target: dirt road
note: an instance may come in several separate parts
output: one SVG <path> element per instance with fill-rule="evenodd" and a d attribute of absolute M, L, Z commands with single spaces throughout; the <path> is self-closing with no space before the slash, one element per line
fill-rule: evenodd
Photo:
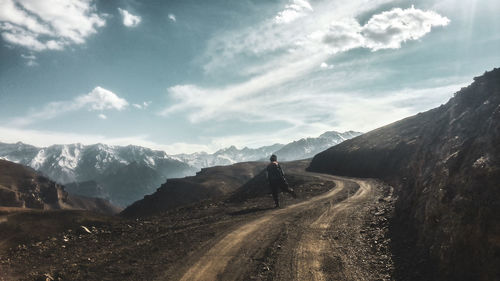
<path fill-rule="evenodd" d="M 382 267 L 387 267 L 387 261 L 381 262 L 373 248 L 373 243 L 365 234 L 366 223 L 379 203 L 390 199 L 391 194 L 384 192 L 380 184 L 374 180 L 351 179 L 319 174 L 306 173 L 321 180 L 335 182 L 336 187 L 327 193 L 297 204 L 266 212 L 252 221 L 240 225 L 218 236 L 199 253 L 186 257 L 175 271 L 169 270 L 160 280 L 340 280 L 372 280 L 389 278 L 377 263 L 384 263 Z"/>

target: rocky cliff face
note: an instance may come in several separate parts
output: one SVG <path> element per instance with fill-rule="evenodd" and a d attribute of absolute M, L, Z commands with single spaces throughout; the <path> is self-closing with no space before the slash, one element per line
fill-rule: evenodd
<path fill-rule="evenodd" d="M 401 228 L 396 223 L 408 222 L 408 240 L 414 233 L 415 251 L 426 260 L 427 271 L 426 280 L 499 280 L 500 272 L 500 159 L 500 69 L 496 69 L 474 79 L 474 83 L 456 93 L 448 103 L 437 108 L 402 120 L 342 143 L 314 157 L 309 170 L 350 176 L 384 178 L 394 184 L 399 195 L 397 206 L 398 218 L 393 229 Z M 417 270 L 423 270 L 418 261 L 412 261 Z"/>
<path fill-rule="evenodd" d="M 111 214 L 121 211 L 106 200 L 101 199 L 70 195 L 65 191 L 63 186 L 58 184 L 39 174 L 32 169 L 27 167 L 4 160 L 0 160 L 0 207 L 9 207 L 22 208 L 41 209 L 45 210 L 52 209 L 82 209 Z"/>

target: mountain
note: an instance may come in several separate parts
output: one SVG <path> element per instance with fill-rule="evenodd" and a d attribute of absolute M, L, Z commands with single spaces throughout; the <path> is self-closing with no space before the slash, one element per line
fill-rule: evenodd
<path fill-rule="evenodd" d="M 0 207 L 40 209 L 44 210 L 51 209 L 80 209 L 109 214 L 115 214 L 121 210 L 111 204 L 107 200 L 95 198 L 91 198 L 73 195 L 67 193 L 62 186 L 41 175 L 31 168 L 5 160 L 0 160 Z"/>
<path fill-rule="evenodd" d="M 239 149 L 234 146 L 232 146 L 219 150 L 212 154 L 209 154 L 205 152 L 198 152 L 190 154 L 179 154 L 172 156 L 199 169 L 216 166 L 229 165 L 241 162 L 255 161 L 259 161 L 267 158 L 276 151 L 285 146 L 281 144 L 276 144 L 253 149 L 246 147 Z"/>
<path fill-rule="evenodd" d="M 305 138 L 295 141 L 284 146 L 275 152 L 274 152 L 278 157 L 282 161 L 287 161 L 300 160 L 310 158 L 320 152 L 338 144 L 344 141 L 363 134 L 359 132 L 349 131 L 342 133 L 334 131 L 330 131 L 323 134 L 316 138 Z"/>
<path fill-rule="evenodd" d="M 123 147 L 98 144 L 86 146 L 81 144 L 55 145 L 44 148 L 39 148 L 21 143 L 11 144 L 0 143 L 0 158 L 29 166 L 58 182 L 68 184 L 69 190 L 77 194 L 93 197 L 107 198 L 117 205 L 123 206 L 135 201 L 152 192 L 168 178 L 185 176 L 194 174 L 197 169 L 169 156 L 164 151 L 156 151 L 146 148 L 132 145 Z M 94 181 L 100 188 L 88 188 L 88 181 Z M 78 190 L 81 185 L 83 190 Z"/>
<path fill-rule="evenodd" d="M 382 178 L 392 183 L 399 198 L 396 204 L 396 217 L 391 228 L 396 238 L 394 243 L 406 243 L 408 247 L 406 251 L 411 262 L 403 266 L 407 271 L 425 273 L 420 280 L 497 280 L 500 275 L 500 170 L 500 68 L 475 78 L 470 86 L 463 88 L 447 103 L 429 111 L 399 121 L 344 142 L 315 156 L 308 170 L 357 177 L 373 177 Z"/>
<path fill-rule="evenodd" d="M 213 154 L 209 154 L 205 152 L 200 152 L 189 154 L 181 154 L 172 156 L 199 169 L 209 167 L 225 165 L 230 165 L 236 163 L 252 161 L 267 161 L 270 155 L 276 154 L 281 161 L 288 161 L 299 160 L 313 157 L 316 154 L 347 139 L 360 135 L 362 133 L 351 131 L 341 133 L 333 131 L 328 131 L 316 138 L 304 138 L 285 145 L 281 144 L 276 144 L 253 149 L 246 147 L 239 149 L 233 146 L 219 150 Z"/>
<path fill-rule="evenodd" d="M 271 154 L 277 154 L 280 160 L 288 161 L 309 158 L 319 152 L 361 133 L 351 131 L 343 133 L 332 131 L 323 134 L 317 138 L 307 138 L 292 142 L 286 145 L 276 144 L 253 149 L 247 147 L 240 149 L 233 146 L 219 150 L 212 154 L 201 152 L 190 154 L 181 154 L 170 156 L 163 152 L 137 146 L 112 146 L 103 144 L 85 145 L 80 144 L 54 145 L 44 148 L 40 148 L 19 142 L 14 144 L 0 143 L 0 158 L 29 166 L 58 182 L 63 183 L 67 186 L 67 191 L 74 194 L 91 197 L 105 198 L 120 206 L 125 206 L 153 192 L 167 179 L 193 175 L 197 171 L 203 168 L 253 161 L 266 161 Z"/>

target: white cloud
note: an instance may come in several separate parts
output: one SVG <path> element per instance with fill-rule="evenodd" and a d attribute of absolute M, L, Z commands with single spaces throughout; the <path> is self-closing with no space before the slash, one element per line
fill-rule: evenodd
<path fill-rule="evenodd" d="M 168 13 L 168 17 L 171 21 L 176 22 L 176 16 L 175 15 L 170 13 L 169 15 Z"/>
<path fill-rule="evenodd" d="M 145 102 L 147 101 L 143 102 L 142 104 L 139 104 L 135 103 L 131 105 L 138 109 L 144 109 L 148 108 L 151 103 L 151 101 L 149 101 Z"/>
<path fill-rule="evenodd" d="M 325 62 L 323 62 L 320 64 L 320 68 L 323 69 L 333 69 L 333 65 L 330 65 Z"/>
<path fill-rule="evenodd" d="M 97 28 L 101 27 L 105 25 L 105 21 L 100 15 L 96 13 L 96 9 L 92 2 L 87 0 L 46 0 L 42 1 L 24 0 L 2 0 L 0 3 L 0 30 L 2 38 L 9 44 L 21 46 L 33 51 L 54 50 L 62 50 L 66 46 L 73 44 L 83 44 L 87 37 L 97 32 Z"/>
<path fill-rule="evenodd" d="M 122 16 L 123 24 L 128 27 L 136 27 L 141 21 L 142 20 L 140 16 L 134 15 L 129 12 L 126 10 L 119 8 L 118 9 L 118 10 L 121 16 Z"/>
<path fill-rule="evenodd" d="M 91 110 L 103 110 L 108 109 L 123 110 L 127 105 L 128 107 L 128 102 L 124 99 L 119 97 L 114 93 L 99 86 L 95 88 L 90 92 L 86 95 L 80 96 L 74 100 L 73 104 L 80 108 L 87 106 Z"/>
<path fill-rule="evenodd" d="M 402 9 L 398 8 L 375 15 L 363 26 L 362 33 L 366 41 L 364 46 L 373 50 L 391 48 L 393 49 L 401 47 L 401 43 L 411 40 L 416 40 L 430 32 L 432 27 L 439 26 L 445 26 L 449 24 L 450 20 L 432 11 L 423 11 L 412 7 L 408 9 Z"/>
<path fill-rule="evenodd" d="M 41 120 L 48 120 L 69 112 L 86 108 L 91 111 L 116 110 L 123 110 L 128 106 L 128 102 L 124 99 L 117 96 L 117 95 L 110 91 L 100 87 L 96 87 L 88 94 L 79 96 L 70 101 L 64 101 L 50 102 L 40 109 L 33 110 L 25 116 L 13 119 L 12 125 L 17 126 L 25 126 Z"/>
<path fill-rule="evenodd" d="M 195 85 L 177 85 L 169 88 L 168 93 L 173 102 L 160 113 L 166 115 L 178 112 L 186 114 L 191 122 L 196 123 L 213 120 L 230 120 L 235 118 L 249 122 L 259 122 L 280 121 L 288 123 L 292 126 L 300 126 L 306 123 L 330 122 L 337 119 L 332 112 L 332 104 L 336 104 L 336 97 L 347 97 L 348 93 L 336 93 L 335 88 L 321 89 L 310 85 L 329 84 L 336 76 L 327 77 L 322 80 L 316 76 L 314 83 L 306 80 L 308 76 L 318 71 L 318 66 L 323 69 L 331 68 L 325 61 L 334 54 L 361 47 L 370 48 L 374 51 L 384 48 L 394 48 L 406 40 L 415 40 L 430 32 L 432 26 L 446 25 L 449 20 L 435 13 L 412 8 L 404 10 L 396 9 L 374 15 L 363 27 L 355 19 L 356 14 L 376 7 L 381 2 L 371 1 L 375 7 L 361 1 L 348 7 L 334 20 L 323 20 L 323 6 L 314 19 L 284 28 L 266 23 L 251 30 L 218 39 L 213 42 L 215 49 L 209 49 L 213 53 L 209 62 L 210 68 L 227 68 L 222 64 L 211 64 L 215 61 L 237 61 L 240 54 L 253 55 L 260 64 L 255 66 L 246 62 L 239 73 L 248 73 L 250 77 L 239 83 L 213 88 L 205 88 Z M 340 71 L 334 75 L 343 76 L 338 80 L 353 83 L 352 74 L 347 80 Z M 388 36 L 379 38 L 371 35 L 374 29 L 381 34 L 385 31 Z M 357 73 L 356 77 L 371 77 L 374 73 Z M 276 54 L 279 49 L 289 49 L 287 51 Z M 392 27 L 404 22 L 398 29 Z M 266 57 L 269 53 L 273 54 L 272 58 Z M 265 62 L 259 61 L 262 57 L 266 58 Z M 273 111 L 281 114 L 268 114 Z M 370 35 L 364 35 L 370 30 Z M 405 115 L 401 114 L 392 117 Z"/>
<path fill-rule="evenodd" d="M 309 13 L 313 11 L 313 9 L 309 2 L 305 0 L 290 0 L 290 4 L 286 5 L 284 10 L 279 12 L 274 18 L 274 22 L 280 24 L 289 23 L 301 17 L 305 16 Z"/>
<path fill-rule="evenodd" d="M 238 120 L 251 123 L 260 122 L 268 123 L 275 122 L 282 122 L 282 128 L 291 130 L 285 136 L 290 137 L 298 137 L 305 132 L 305 128 L 309 128 L 315 132 L 320 132 L 334 127 L 340 130 L 348 130 L 353 129 L 366 131 L 442 104 L 466 83 L 452 84 L 424 89 L 403 89 L 399 91 L 382 92 L 367 94 L 355 91 L 330 90 L 336 86 L 330 84 L 312 89 L 299 80 L 285 87 L 280 86 L 279 80 L 275 86 L 259 89 L 255 86 L 244 86 L 237 84 L 220 88 L 205 89 L 192 85 L 175 86 L 169 89 L 170 95 L 175 98 L 178 102 L 161 113 L 167 115 L 177 112 L 182 112 L 187 115 L 191 122 L 204 124 L 208 122 Z M 333 73 L 315 81 L 318 85 L 330 83 L 327 80 L 333 80 L 339 83 L 357 83 L 350 73 Z M 372 74 L 359 72 L 356 77 L 362 82 L 370 78 Z"/>
<path fill-rule="evenodd" d="M 328 46 L 328 51 L 332 54 L 362 47 L 376 51 L 382 49 L 396 49 L 401 48 L 401 44 L 410 40 L 417 40 L 431 31 L 432 27 L 445 26 L 449 24 L 450 20 L 432 11 L 425 11 L 417 9 L 413 7 L 406 9 L 396 8 L 392 10 L 383 12 L 372 16 L 366 24 L 362 26 L 353 18 L 332 22 L 326 31 L 317 31 L 310 36 L 311 40 L 320 41 Z"/>
<path fill-rule="evenodd" d="M 104 114 L 99 114 L 98 117 L 103 120 L 106 120 L 107 118 L 108 117 Z"/>

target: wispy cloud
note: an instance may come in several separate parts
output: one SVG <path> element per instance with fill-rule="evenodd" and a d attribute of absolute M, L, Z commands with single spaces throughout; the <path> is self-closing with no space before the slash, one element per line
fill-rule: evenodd
<path fill-rule="evenodd" d="M 26 60 L 26 64 L 29 66 L 36 66 L 39 64 L 36 61 L 36 56 L 34 54 L 30 53 L 31 54 L 21 54 L 21 57 Z"/>
<path fill-rule="evenodd" d="M 301 23 L 291 23 L 292 34 L 273 23 L 267 22 L 253 29 L 214 40 L 219 43 L 218 48 L 210 57 L 207 67 L 212 69 L 223 68 L 225 62 L 234 62 L 243 69 L 238 73 L 245 78 L 242 82 L 216 87 L 203 87 L 191 84 L 173 86 L 167 90 L 172 103 L 159 114 L 166 116 L 174 113 L 183 112 L 194 123 L 237 119 L 247 122 L 267 122 L 274 121 L 288 123 L 289 127 L 299 128 L 306 124 L 321 127 L 320 123 L 330 126 L 344 122 L 336 112 L 346 111 L 338 104 L 349 106 L 347 101 L 356 99 L 357 92 L 339 91 L 330 81 L 337 80 L 356 85 L 356 76 L 368 80 L 375 73 L 359 73 L 347 82 L 341 69 L 325 78 L 314 74 L 322 69 L 332 69 L 325 61 L 336 54 L 357 48 L 367 48 L 373 51 L 400 48 L 402 43 L 409 40 L 416 40 L 430 32 L 432 27 L 447 25 L 450 20 L 434 12 L 420 10 L 413 7 L 406 9 L 397 8 L 374 15 L 362 27 L 356 19 L 356 14 L 375 7 L 358 0 L 358 5 L 348 5 L 345 12 L 327 21 L 321 19 L 326 15 L 320 12 L 311 15 L 315 20 L 300 19 Z M 382 124 L 391 118 L 403 117 L 414 111 L 395 107 L 392 115 L 383 104 L 389 99 L 377 97 L 364 105 L 378 105 L 383 108 L 380 112 L 375 109 L 366 111 L 373 113 L 372 117 L 380 122 L 357 123 L 355 128 L 366 128 L 366 124 Z M 242 63 L 238 61 L 243 54 L 255 57 L 260 64 Z M 314 86 L 308 79 L 314 76 Z M 273 53 L 272 58 L 265 55 L 269 53 Z M 304 29 L 307 33 L 300 31 L 297 27 Z M 330 85 L 329 89 L 320 85 Z M 220 65 L 222 58 L 227 59 Z"/>
<path fill-rule="evenodd" d="M 106 115 L 101 113 L 101 114 L 98 115 L 99 118 L 103 120 L 106 120 L 107 118 L 107 116 Z"/>
<path fill-rule="evenodd" d="M 177 20 L 175 15 L 171 13 L 167 15 L 169 16 L 168 17 L 171 21 L 176 22 Z"/>
<path fill-rule="evenodd" d="M 66 46 L 73 44 L 80 44 L 84 43 L 87 37 L 97 32 L 97 28 L 104 26 L 105 22 L 104 18 L 96 12 L 96 8 L 91 1 L 85 0 L 49 0 L 41 1 L 19 0 L 2 0 L 0 3 L 0 30 L 2 38 L 9 44 L 23 47 L 32 51 L 55 50 L 62 50 Z"/>
<path fill-rule="evenodd" d="M 138 104 L 136 103 L 132 104 L 132 106 L 138 109 L 144 109 L 148 108 L 151 103 L 151 101 L 149 101 L 145 102 L 147 101 L 143 102 L 142 104 Z"/>
<path fill-rule="evenodd" d="M 50 102 L 40 109 L 33 110 L 25 116 L 13 119 L 11 123 L 14 126 L 24 126 L 43 120 L 48 120 L 69 112 L 83 109 L 87 109 L 91 111 L 116 110 L 123 110 L 128 106 L 128 102 L 125 99 L 121 98 L 114 93 L 101 87 L 96 87 L 88 94 L 79 96 L 70 101 L 62 101 Z M 104 119 L 99 115 L 100 119 Z"/>
<path fill-rule="evenodd" d="M 127 27 L 135 27 L 141 23 L 142 18 L 139 16 L 131 14 L 130 12 L 124 9 L 118 8 L 118 10 L 121 16 L 122 16 L 122 20 L 123 24 Z"/>

